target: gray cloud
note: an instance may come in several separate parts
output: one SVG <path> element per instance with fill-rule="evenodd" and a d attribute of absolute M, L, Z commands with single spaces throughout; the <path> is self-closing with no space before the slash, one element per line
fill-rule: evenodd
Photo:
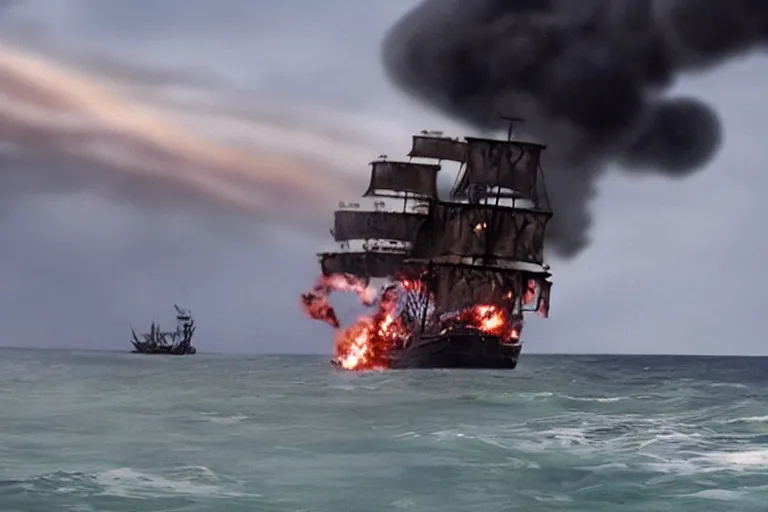
<path fill-rule="evenodd" d="M 329 211 L 339 196 L 357 195 L 367 178 L 353 172 L 374 153 L 364 131 L 354 126 L 355 115 L 313 105 L 298 109 L 223 86 L 190 79 L 185 72 L 154 73 L 152 65 L 141 67 L 142 50 L 122 56 L 84 54 L 76 47 L 57 47 L 57 30 L 66 33 L 62 27 L 48 26 L 36 45 L 6 44 L 0 48 L 0 110 L 3 144 L 0 162 L 0 224 L 6 243 L 0 249 L 4 287 L 0 309 L 0 343 L 8 345 L 122 347 L 127 339 L 120 334 L 129 321 L 138 324 L 154 315 L 161 317 L 174 301 L 191 306 L 202 323 L 198 332 L 205 350 L 320 351 L 327 347 L 306 342 L 307 329 L 285 320 L 298 312 L 297 295 L 316 276 L 314 241 L 291 242 L 286 227 L 325 234 L 328 227 L 319 213 Z M 276 319 L 274 305 L 279 303 L 287 316 Z M 37 308 L 47 311 L 45 321 L 36 321 Z M 207 76 L 217 77 L 214 65 Z"/>
<path fill-rule="evenodd" d="M 67 140 L 67 144 L 0 147 L 0 174 L 18 184 L 0 186 L 0 345 L 12 345 L 127 349 L 127 325 L 156 319 L 168 324 L 173 301 L 192 307 L 200 321 L 199 342 L 204 351 L 326 352 L 332 348 L 329 329 L 301 317 L 297 297 L 318 275 L 314 251 L 327 237 L 332 205 L 339 198 L 359 195 L 367 178 L 366 161 L 380 153 L 404 155 L 412 131 L 438 128 L 454 134 L 474 132 L 401 96 L 386 82 L 377 51 L 384 33 L 414 2 L 313 2 L 302 11 L 295 2 L 272 3 L 225 1 L 182 0 L 192 14 L 176 17 L 171 8 L 154 11 L 156 1 L 120 4 L 137 11 L 129 24 L 99 0 L 24 1 L 2 24 L 4 34 L 19 44 L 5 48 L 34 55 L 119 97 L 121 106 L 142 111 L 209 146 L 244 149 L 257 160 L 263 151 L 309 177 L 304 189 L 313 197 L 315 180 L 336 182 L 343 190 L 328 188 L 322 204 L 307 205 L 294 224 L 288 214 L 296 205 L 285 200 L 260 202 L 258 173 L 226 190 L 245 198 L 252 209 L 245 211 L 206 186 L 232 179 L 232 171 L 198 167 L 188 154 L 171 152 L 164 179 L 136 167 L 116 165 L 115 155 L 94 153 Z M 691 179 L 669 182 L 650 173 L 607 173 L 594 187 L 594 243 L 572 262 L 553 261 L 556 281 L 550 320 L 529 322 L 525 352 L 562 351 L 766 353 L 760 335 L 765 279 L 760 272 L 760 258 L 768 246 L 768 234 L 758 225 L 766 213 L 759 191 L 764 189 L 762 125 L 768 113 L 761 97 L 767 69 L 763 60 L 755 58 L 729 66 L 711 76 L 683 79 L 670 93 L 696 96 L 717 107 L 723 118 L 724 146 L 713 161 Z M 186 182 L 188 165 L 213 182 Z M 121 138 L 124 158 L 141 156 Z M 38 129 L 60 120 L 45 112 Z"/>
<path fill-rule="evenodd" d="M 200 227 L 194 216 L 187 214 L 143 214 L 128 206 L 120 206 L 87 192 L 54 197 L 37 196 L 12 212 L 0 226 L 0 235 L 13 243 L 0 246 L 0 277 L 3 283 L 0 305 L 3 344 L 38 347 L 126 348 L 128 323 L 140 326 L 154 318 L 167 326 L 173 322 L 173 302 L 191 306 L 199 322 L 199 344 L 204 351 L 304 352 L 312 348 L 305 337 L 313 331 L 275 317 L 274 304 L 293 306 L 304 282 L 314 277 L 312 244 L 283 241 L 278 245 L 243 219 L 229 221 L 227 231 L 218 232 Z M 285 254 L 291 254 L 292 267 L 286 269 Z M 286 280 L 286 271 L 300 279 Z"/>

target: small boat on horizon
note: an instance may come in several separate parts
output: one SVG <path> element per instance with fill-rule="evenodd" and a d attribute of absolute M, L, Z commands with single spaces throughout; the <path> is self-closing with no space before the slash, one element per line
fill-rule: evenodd
<path fill-rule="evenodd" d="M 162 331 L 159 325 L 153 321 L 149 332 L 141 334 L 141 340 L 131 326 L 132 338 L 131 342 L 134 348 L 133 353 L 175 355 L 192 355 L 197 353 L 196 348 L 190 344 L 196 328 L 190 309 L 183 309 L 174 304 L 177 313 L 177 326 L 175 331 Z"/>

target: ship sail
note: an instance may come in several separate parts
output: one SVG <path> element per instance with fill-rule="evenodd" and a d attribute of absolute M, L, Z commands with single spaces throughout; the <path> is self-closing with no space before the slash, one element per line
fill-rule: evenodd
<path fill-rule="evenodd" d="M 196 329 L 195 323 L 190 310 L 174 305 L 177 313 L 177 326 L 176 331 L 169 332 L 161 330 L 159 324 L 152 322 L 149 332 L 142 334 L 143 341 L 139 339 L 135 331 L 131 326 L 132 342 L 136 353 L 183 355 L 196 353 L 196 349 L 190 344 Z"/>
<path fill-rule="evenodd" d="M 541 316 L 548 316 L 550 287 L 548 267 L 544 266 L 544 242 L 547 225 L 552 215 L 544 190 L 540 197 L 543 182 L 539 183 L 540 157 L 545 145 L 512 140 L 511 127 L 508 141 L 468 137 L 464 141 L 426 134 L 414 136 L 410 156 L 454 161 L 462 164 L 462 172 L 451 194 L 453 201 L 430 201 L 428 218 L 415 238 L 410 257 L 404 261 L 405 274 L 413 277 L 415 271 L 429 291 L 434 308 L 443 311 L 458 310 L 480 304 L 498 306 L 510 311 L 536 310 Z M 502 202 L 502 198 L 524 199 L 522 204 Z"/>
<path fill-rule="evenodd" d="M 541 152 L 545 149 L 543 145 L 532 143 L 516 141 L 506 141 L 476 138 L 467 138 L 466 167 L 461 179 L 455 188 L 454 195 L 458 197 L 465 195 L 471 186 L 506 188 L 516 192 L 526 198 L 537 199 L 538 175 Z"/>
<path fill-rule="evenodd" d="M 335 252 L 321 253 L 320 258 L 321 270 L 323 275 L 348 274 L 364 279 L 375 278 L 385 278 L 393 276 L 402 266 L 408 254 L 399 252 L 378 252 L 365 247 L 364 250 L 353 252 Z"/>
<path fill-rule="evenodd" d="M 378 367 L 385 360 L 392 368 L 431 367 L 515 368 L 522 345 L 523 312 L 535 312 L 544 317 L 549 316 L 551 286 L 549 266 L 544 263 L 544 240 L 552 212 L 549 207 L 540 162 L 544 145 L 513 140 L 511 126 L 507 140 L 466 137 L 462 139 L 444 137 L 441 132 L 425 132 L 413 136 L 409 157 L 432 160 L 439 163 L 381 160 L 371 162 L 370 181 L 361 201 L 350 204 L 339 203 L 331 232 L 338 249 L 318 254 L 323 275 L 347 274 L 367 283 L 371 278 L 388 278 L 397 281 L 384 289 L 397 291 L 397 307 L 390 309 L 381 306 L 388 291 L 381 294 L 378 314 L 343 336 L 344 343 L 337 345 L 337 363 L 346 368 Z M 443 161 L 458 163 L 461 172 L 448 200 L 437 197 L 437 177 Z M 323 319 L 321 314 L 310 314 L 312 318 Z"/>
<path fill-rule="evenodd" d="M 506 270 L 463 265 L 435 264 L 430 270 L 429 276 L 435 309 L 446 311 L 457 310 L 475 304 L 511 306 L 515 298 L 520 296 L 522 285 L 519 273 Z"/>
<path fill-rule="evenodd" d="M 409 201 L 417 201 L 417 204 L 437 199 L 437 175 L 441 169 L 440 165 L 383 160 L 370 162 L 371 170 L 370 184 L 362 197 L 378 200 L 373 210 L 364 210 L 357 207 L 341 208 L 334 213 L 334 227 L 332 231 L 335 241 L 343 243 L 346 250 L 319 253 L 321 268 L 324 275 L 349 274 L 365 279 L 391 277 L 402 267 L 404 259 L 409 255 L 410 245 L 415 241 L 426 218 L 425 212 L 408 211 Z M 387 208 L 386 202 L 400 199 L 401 206 Z M 357 243 L 358 247 L 352 249 L 352 243 Z"/>
<path fill-rule="evenodd" d="M 416 195 L 433 199 L 437 198 L 437 175 L 441 168 L 439 165 L 382 160 L 371 162 L 371 177 L 368 189 L 364 194 L 365 198 L 385 192 L 398 192 L 411 193 Z"/>
<path fill-rule="evenodd" d="M 538 264 L 543 263 L 543 249 L 545 230 L 552 213 L 545 210 L 525 210 L 507 207 L 497 207 L 492 205 L 444 202 L 435 202 L 431 205 L 429 220 L 423 225 L 412 252 L 413 258 L 433 259 L 448 258 L 452 256 L 477 259 L 486 258 L 506 259 Z"/>
<path fill-rule="evenodd" d="M 502 140 L 468 137 L 462 140 L 424 133 L 412 137 L 412 148 L 407 156 L 450 161 L 462 164 L 464 168 L 459 182 L 452 192 L 452 197 L 459 198 L 466 197 L 473 186 L 488 188 L 499 187 L 514 191 L 523 197 L 535 199 L 539 188 L 538 179 L 541 155 L 545 145 L 514 140 Z"/>
<path fill-rule="evenodd" d="M 404 274 L 412 276 L 414 271 L 420 273 L 420 278 L 428 287 L 432 304 L 437 310 L 448 311 L 461 309 L 477 304 L 501 306 L 510 310 L 519 309 L 524 311 L 526 306 L 532 306 L 541 316 L 548 317 L 550 284 L 547 272 L 532 272 L 504 266 L 481 266 L 464 263 L 443 263 L 406 260 Z M 533 300 L 526 300 L 526 295 L 532 293 Z"/>
<path fill-rule="evenodd" d="M 424 215 L 398 212 L 394 211 L 371 211 L 339 210 L 334 213 L 335 219 L 333 233 L 337 242 L 361 239 L 387 239 L 411 242 L 415 240 L 419 230 L 424 222 Z"/>
<path fill-rule="evenodd" d="M 467 155 L 467 143 L 460 140 L 446 137 L 423 134 L 421 135 L 414 135 L 412 139 L 412 148 L 408 155 L 410 157 L 435 159 L 436 160 L 445 160 L 454 162 L 465 163 Z"/>

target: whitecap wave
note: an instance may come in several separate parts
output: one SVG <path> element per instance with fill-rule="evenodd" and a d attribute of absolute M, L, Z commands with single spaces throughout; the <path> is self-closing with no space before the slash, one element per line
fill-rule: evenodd
<path fill-rule="evenodd" d="M 696 498 L 719 501 L 742 501 L 745 496 L 744 492 L 725 489 L 707 489 L 698 492 L 682 495 L 682 497 Z"/>
<path fill-rule="evenodd" d="M 552 392 L 520 392 L 516 394 L 516 396 L 525 400 L 544 400 L 552 398 L 569 400 L 571 401 L 603 403 L 613 403 L 631 399 L 630 397 L 624 396 L 574 396 Z"/>
<path fill-rule="evenodd" d="M 768 449 L 755 449 L 751 450 L 726 452 L 713 452 L 702 455 L 702 458 L 710 462 L 714 465 L 727 469 L 734 470 L 740 470 L 752 468 L 768 468 Z"/>
<path fill-rule="evenodd" d="M 136 470 L 128 467 L 118 468 L 97 473 L 93 481 L 104 489 L 100 494 L 130 498 L 155 497 L 163 495 L 214 496 L 221 495 L 223 491 L 215 474 L 208 468 L 191 466 L 176 469 L 163 476 Z"/>
<path fill-rule="evenodd" d="M 613 403 L 622 401 L 630 399 L 630 397 L 623 396 L 613 397 L 575 397 L 567 395 L 561 395 L 563 398 L 574 401 L 586 402 L 609 403 Z"/>
<path fill-rule="evenodd" d="M 727 424 L 752 423 L 768 423 L 768 415 L 763 416 L 753 416 L 733 418 L 727 420 L 723 420 L 722 423 Z"/>
<path fill-rule="evenodd" d="M 249 416 L 243 414 L 225 415 L 218 415 L 215 413 L 201 413 L 201 415 L 205 421 L 207 421 L 218 424 L 223 425 L 230 425 L 240 423 L 245 421 L 249 419 Z"/>
<path fill-rule="evenodd" d="M 181 466 L 162 471 L 146 471 L 128 467 L 117 468 L 95 472 L 61 471 L 35 476 L 12 484 L 26 493 L 93 496 L 107 496 L 144 499 L 174 496 L 193 496 L 211 498 L 225 498 L 249 496 L 259 496 L 241 492 L 239 483 L 231 479 L 221 477 L 205 466 Z"/>
<path fill-rule="evenodd" d="M 739 383 L 717 382 L 712 382 L 705 384 L 709 387 L 718 388 L 726 388 L 743 389 L 747 389 L 748 387 L 747 385 Z"/>
<path fill-rule="evenodd" d="M 657 462 L 647 464 L 647 467 L 656 471 L 669 474 L 689 475 L 726 472 L 739 473 L 758 471 L 762 473 L 768 466 L 768 449 L 747 449 L 742 451 L 720 452 L 699 452 L 685 451 L 678 453 L 678 457 L 670 458 L 657 457 Z"/>

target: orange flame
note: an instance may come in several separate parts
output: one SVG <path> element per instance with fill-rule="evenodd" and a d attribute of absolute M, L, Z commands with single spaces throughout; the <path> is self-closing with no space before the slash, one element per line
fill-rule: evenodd
<path fill-rule="evenodd" d="M 477 305 L 461 313 L 459 319 L 467 325 L 474 327 L 483 332 L 490 335 L 497 336 L 505 343 L 515 343 L 519 340 L 522 327 L 522 319 L 513 320 L 507 310 L 498 306 L 492 305 Z"/>
<path fill-rule="evenodd" d="M 400 296 L 392 286 L 383 292 L 380 298 L 378 312 L 371 317 L 367 316 L 361 317 L 356 323 L 337 334 L 335 342 L 335 356 L 334 361 L 341 367 L 348 370 L 359 370 L 384 369 L 388 367 L 388 354 L 391 349 L 406 338 L 408 334 L 396 312 Z"/>
<path fill-rule="evenodd" d="M 328 276 L 320 279 L 313 290 L 303 295 L 302 300 L 305 310 L 311 318 L 326 321 L 336 330 L 334 364 L 347 370 L 375 370 L 388 368 L 388 355 L 393 348 L 402 345 L 413 332 L 412 326 L 407 326 L 397 312 L 402 295 L 396 285 L 388 287 L 377 297 L 376 291 L 352 276 Z M 460 326 L 474 328 L 489 335 L 498 336 L 502 343 L 515 343 L 519 341 L 522 324 L 521 318 L 511 318 L 508 309 L 493 305 L 476 305 L 452 316 L 451 327 Z M 342 330 L 334 310 L 328 303 L 328 296 L 331 291 L 356 292 L 365 306 L 378 306 L 374 314 L 362 316 L 350 326 Z M 415 292 L 423 290 L 423 284 L 417 280 L 403 280 L 398 283 L 400 288 L 406 292 Z"/>
<path fill-rule="evenodd" d="M 335 345 L 335 362 L 341 367 L 348 370 L 365 370 L 386 369 L 388 365 L 387 356 L 390 350 L 405 334 L 392 314 L 387 313 L 381 318 L 362 317 L 354 324 L 337 335 Z"/>

